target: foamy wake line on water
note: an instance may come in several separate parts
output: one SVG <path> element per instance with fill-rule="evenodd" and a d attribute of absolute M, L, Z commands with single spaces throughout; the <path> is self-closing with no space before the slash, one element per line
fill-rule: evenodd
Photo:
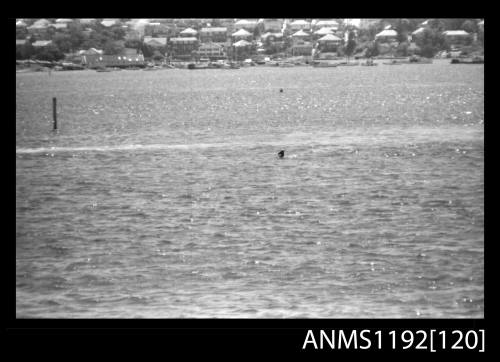
<path fill-rule="evenodd" d="M 104 153 L 109 152 L 147 151 L 176 149 L 181 150 L 216 148 L 235 148 L 274 147 L 281 148 L 303 146 L 333 146 L 338 147 L 366 145 L 389 145 L 400 146 L 409 142 L 415 143 L 447 140 L 452 141 L 464 141 L 482 139 L 482 131 L 454 127 L 437 133 L 435 129 L 399 130 L 374 135 L 370 134 L 362 134 L 316 133 L 311 134 L 299 132 L 290 133 L 279 139 L 268 141 L 250 141 L 215 143 L 171 144 L 136 144 L 103 146 L 57 147 L 17 148 L 15 154 L 44 154 L 90 152 Z M 404 141 L 394 139 L 394 132 L 405 133 Z"/>
<path fill-rule="evenodd" d="M 139 144 L 108 146 L 93 146 L 71 147 L 51 147 L 29 148 L 16 148 L 16 154 L 47 154 L 67 152 L 102 152 L 148 150 L 184 149 L 203 148 L 231 147 L 240 145 L 242 144 L 236 144 L 217 143 L 213 144 L 183 144 L 171 145 L 161 144 L 143 145 Z"/>
<path fill-rule="evenodd" d="M 16 154 L 48 154 L 63 153 L 94 152 L 102 153 L 111 152 L 143 151 L 166 150 L 176 149 L 185 150 L 197 149 L 218 148 L 248 148 L 266 146 L 278 147 L 285 146 L 310 144 L 312 142 L 303 140 L 300 142 L 261 142 L 242 142 L 220 143 L 207 143 L 185 144 L 174 144 L 170 145 L 164 144 L 155 144 L 147 145 L 137 144 L 125 145 L 103 146 L 60 147 L 19 148 L 16 149 Z M 319 145 L 325 144 L 326 145 L 331 144 L 331 142 L 320 142 L 313 142 Z"/>

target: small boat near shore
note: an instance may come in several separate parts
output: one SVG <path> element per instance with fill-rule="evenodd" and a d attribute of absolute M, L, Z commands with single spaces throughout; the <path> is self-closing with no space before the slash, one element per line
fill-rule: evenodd
<path fill-rule="evenodd" d="M 416 56 L 412 56 L 412 57 L 405 59 L 397 59 L 399 60 L 394 59 L 390 62 L 385 62 L 382 64 L 391 65 L 412 64 L 432 64 L 433 60 L 429 58 L 424 58 Z"/>
<path fill-rule="evenodd" d="M 320 67 L 318 68 L 327 67 L 336 67 L 339 65 L 335 63 L 320 62 L 319 63 L 315 63 L 311 65 L 314 67 Z"/>
<path fill-rule="evenodd" d="M 341 66 L 358 66 L 359 64 L 359 62 L 341 62 L 343 63 L 339 63 L 336 65 Z"/>
<path fill-rule="evenodd" d="M 484 58 L 476 57 L 475 58 L 469 59 L 461 59 L 455 58 L 451 60 L 450 64 L 484 64 Z"/>

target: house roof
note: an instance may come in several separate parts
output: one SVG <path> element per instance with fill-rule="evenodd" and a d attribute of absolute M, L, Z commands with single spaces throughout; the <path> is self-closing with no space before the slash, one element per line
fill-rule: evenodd
<path fill-rule="evenodd" d="M 219 44 L 211 42 L 208 43 L 204 43 L 198 48 L 201 49 L 212 49 L 216 48 L 219 49 L 223 47 Z"/>
<path fill-rule="evenodd" d="M 83 18 L 79 19 L 79 21 L 81 24 L 88 24 L 92 23 L 96 21 L 96 19 L 92 18 Z"/>
<path fill-rule="evenodd" d="M 349 19 L 344 19 L 344 25 L 345 25 L 356 28 L 360 28 L 362 24 L 362 20 L 367 21 L 372 21 L 375 19 L 363 19 L 347 18 Z"/>
<path fill-rule="evenodd" d="M 25 39 L 16 39 L 16 45 L 22 45 L 26 44 L 27 40 Z"/>
<path fill-rule="evenodd" d="M 484 26 L 484 20 L 483 20 L 479 22 L 478 25 L 480 26 Z"/>
<path fill-rule="evenodd" d="M 62 29 L 67 28 L 67 23 L 54 23 L 56 24 L 52 24 L 49 26 L 57 29 Z"/>
<path fill-rule="evenodd" d="M 246 46 L 251 45 L 251 43 L 247 41 L 243 40 L 241 40 L 233 44 L 233 46 L 238 47 L 242 47 Z"/>
<path fill-rule="evenodd" d="M 73 22 L 73 19 L 56 19 L 55 22 L 58 23 L 69 23 Z"/>
<path fill-rule="evenodd" d="M 148 45 L 150 45 L 165 46 L 167 43 L 167 38 L 165 37 L 157 37 L 159 38 L 147 37 L 148 36 L 144 37 L 144 41 L 142 41 Z"/>
<path fill-rule="evenodd" d="M 87 50 L 81 50 L 77 53 L 80 55 L 88 55 L 103 54 L 103 50 L 99 50 L 95 48 L 90 48 Z"/>
<path fill-rule="evenodd" d="M 33 23 L 31 27 L 39 28 L 43 28 L 48 27 L 48 26 L 50 23 L 50 21 L 46 19 L 39 19 Z"/>
<path fill-rule="evenodd" d="M 134 29 L 139 29 L 144 28 L 150 24 L 150 21 L 147 19 L 133 19 L 127 22 L 128 26 Z"/>
<path fill-rule="evenodd" d="M 52 43 L 52 41 L 50 40 L 38 40 L 40 41 L 35 41 L 32 45 L 32 46 L 37 47 L 43 47 L 48 45 Z"/>
<path fill-rule="evenodd" d="M 291 25 L 310 25 L 310 22 L 308 22 L 304 20 L 296 20 L 292 22 Z"/>
<path fill-rule="evenodd" d="M 376 37 L 384 37 L 397 36 L 397 32 L 396 31 L 391 29 L 386 29 L 388 30 L 384 30 L 379 33 L 374 36 Z"/>
<path fill-rule="evenodd" d="M 110 27 L 117 24 L 118 22 L 117 20 L 113 19 L 106 19 L 101 22 L 102 25 L 106 27 Z"/>
<path fill-rule="evenodd" d="M 323 27 L 322 28 L 314 32 L 314 34 L 321 35 L 332 34 L 333 32 L 333 30 L 331 28 Z"/>
<path fill-rule="evenodd" d="M 242 26 L 246 25 L 251 26 L 255 25 L 259 22 L 256 21 L 252 21 L 243 19 L 240 20 L 235 22 L 235 25 L 238 26 Z"/>
<path fill-rule="evenodd" d="M 173 37 L 169 39 L 169 41 L 174 43 L 179 42 L 196 42 L 198 39 L 195 37 Z"/>
<path fill-rule="evenodd" d="M 206 28 L 202 28 L 200 32 L 203 33 L 220 32 L 227 32 L 227 28 L 225 27 L 204 27 Z"/>
<path fill-rule="evenodd" d="M 249 36 L 253 35 L 249 32 L 243 29 L 241 29 L 232 34 L 232 36 Z"/>
<path fill-rule="evenodd" d="M 311 35 L 305 32 L 302 29 L 298 31 L 293 34 L 292 33 L 292 37 L 303 37 Z"/>
<path fill-rule="evenodd" d="M 20 20 L 16 22 L 16 27 L 26 27 L 27 24 L 21 20 Z"/>
<path fill-rule="evenodd" d="M 306 49 L 312 49 L 313 47 L 312 43 L 310 42 L 306 42 L 308 43 L 300 44 L 296 44 L 291 47 L 295 49 L 301 49 L 299 48 Z"/>
<path fill-rule="evenodd" d="M 317 41 L 341 41 L 341 39 L 333 34 L 326 34 Z"/>
<path fill-rule="evenodd" d="M 419 28 L 413 32 L 412 31 L 412 35 L 420 34 L 420 33 L 424 32 L 426 28 L 421 27 Z"/>
<path fill-rule="evenodd" d="M 334 20 L 320 20 L 315 23 L 315 26 L 320 27 L 338 27 L 338 22 Z"/>
<path fill-rule="evenodd" d="M 180 32 L 180 34 L 189 34 L 196 35 L 198 32 L 195 30 L 191 28 L 186 28 L 186 29 Z"/>
<path fill-rule="evenodd" d="M 450 36 L 467 36 L 470 34 L 463 30 L 448 30 L 443 32 L 443 35 Z"/>
<path fill-rule="evenodd" d="M 281 33 L 275 33 L 267 32 L 260 37 L 264 39 L 265 39 L 270 36 L 273 36 L 278 38 L 279 37 L 283 37 L 283 34 Z"/>

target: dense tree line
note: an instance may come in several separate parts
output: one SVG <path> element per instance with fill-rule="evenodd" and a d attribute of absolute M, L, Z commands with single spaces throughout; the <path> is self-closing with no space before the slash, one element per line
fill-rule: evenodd
<path fill-rule="evenodd" d="M 378 55 L 380 46 L 377 41 L 373 41 L 375 35 L 383 30 L 389 25 L 397 32 L 397 39 L 398 45 L 393 51 L 398 55 L 406 56 L 410 54 L 408 38 L 413 32 L 419 28 L 424 21 L 428 20 L 423 32 L 421 35 L 413 37 L 413 42 L 416 44 L 418 53 L 425 57 L 434 57 L 439 51 L 450 50 L 450 46 L 446 41 L 443 31 L 448 30 L 463 30 L 471 34 L 478 33 L 478 41 L 481 46 L 483 44 L 484 34 L 478 30 L 477 19 L 453 19 L 449 18 L 445 19 L 390 19 L 384 19 L 368 28 L 358 30 L 358 37 L 359 41 L 364 42 L 367 56 L 374 56 Z M 472 34 L 471 37 L 464 42 L 466 46 L 472 44 Z"/>
<path fill-rule="evenodd" d="M 57 31 L 51 27 L 47 28 L 44 38 L 52 40 L 52 44 L 41 49 L 35 49 L 30 45 L 39 39 L 35 36 L 29 36 L 28 32 L 23 28 L 16 29 L 16 39 L 28 39 L 28 44 L 16 47 L 16 59 L 24 59 L 31 58 L 49 60 L 58 60 L 64 58 L 64 53 L 72 53 L 82 49 L 87 49 L 94 48 L 103 50 L 105 54 L 118 54 L 122 52 L 125 46 L 124 40 L 126 33 L 124 29 L 120 26 L 115 26 L 108 28 L 99 23 L 84 26 L 76 22 L 70 24 L 62 31 Z M 139 44 L 135 44 L 135 48 L 139 49 L 143 42 Z"/>

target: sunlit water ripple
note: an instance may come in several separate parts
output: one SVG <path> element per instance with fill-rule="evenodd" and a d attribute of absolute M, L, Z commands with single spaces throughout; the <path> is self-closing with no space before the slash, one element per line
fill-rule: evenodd
<path fill-rule="evenodd" d="M 16 74 L 16 312 L 18 317 L 126 317 L 171 318 L 188 317 L 427 318 L 484 317 L 484 65 L 451 65 L 445 60 L 426 65 L 325 68 L 244 68 L 237 70 L 164 70 L 155 72 L 127 71 L 104 73 L 80 71 Z M 60 132 L 52 133 L 52 97 L 57 97 Z M 275 157 L 280 148 L 287 150 L 285 159 Z"/>

